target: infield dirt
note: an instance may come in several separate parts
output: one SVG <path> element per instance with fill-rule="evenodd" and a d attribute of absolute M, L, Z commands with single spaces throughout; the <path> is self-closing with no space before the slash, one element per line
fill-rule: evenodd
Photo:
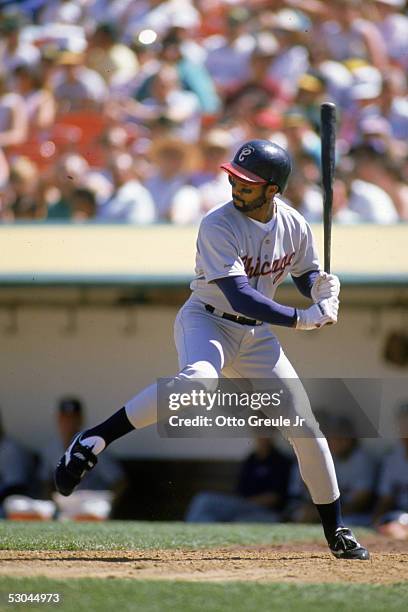
<path fill-rule="evenodd" d="M 44 576 L 55 579 L 84 577 L 181 580 L 196 581 L 241 581 L 331 583 L 390 584 L 408 581 L 408 546 L 406 542 L 396 542 L 382 538 L 365 540 L 371 551 L 371 559 L 367 561 L 340 561 L 332 557 L 324 545 L 297 543 L 262 547 L 256 546 L 214 548 L 194 550 L 189 549 L 122 551 L 0 551 L 0 575 L 21 576 Z"/>

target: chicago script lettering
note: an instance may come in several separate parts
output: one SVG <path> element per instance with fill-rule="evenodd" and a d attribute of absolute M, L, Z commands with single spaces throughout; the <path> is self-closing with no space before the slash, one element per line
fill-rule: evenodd
<path fill-rule="evenodd" d="M 275 259 L 272 263 L 266 260 L 261 265 L 260 256 L 255 259 L 251 256 L 246 255 L 242 257 L 246 274 L 250 278 L 270 275 L 278 273 L 274 278 L 274 283 L 281 278 L 285 270 L 292 262 L 296 252 L 291 252 L 293 253 L 283 255 L 282 257 Z"/>

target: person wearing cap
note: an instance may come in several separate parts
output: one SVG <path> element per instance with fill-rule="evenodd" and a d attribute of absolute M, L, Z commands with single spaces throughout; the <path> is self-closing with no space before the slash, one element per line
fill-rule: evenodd
<path fill-rule="evenodd" d="M 200 215 L 200 200 L 197 188 L 190 184 L 189 176 L 191 168 L 191 164 L 194 160 L 194 149 L 181 139 L 170 135 L 163 135 L 162 137 L 158 136 L 153 142 L 149 153 L 156 169 L 151 176 L 147 178 L 144 184 L 154 201 L 157 221 L 183 224 L 196 222 Z"/>
<path fill-rule="evenodd" d="M 347 522 L 353 525 L 367 526 L 371 525 L 371 514 L 375 483 L 376 467 L 374 460 L 369 454 L 359 443 L 353 422 L 347 416 L 333 415 L 323 409 L 315 412 L 320 424 L 324 431 L 332 454 L 339 484 L 342 493 L 344 518 Z M 318 522 L 318 516 L 316 511 L 304 486 L 297 466 L 295 466 L 291 474 L 290 493 L 292 500 L 290 504 L 292 520 L 299 522 Z"/>
<path fill-rule="evenodd" d="M 71 51 L 61 51 L 57 59 L 57 64 L 61 70 L 57 74 L 55 78 L 54 89 L 54 93 L 58 106 L 58 112 L 60 113 L 73 111 L 96 110 L 100 109 L 102 104 L 106 100 L 108 93 L 108 89 L 103 79 L 97 71 L 87 68 L 84 64 L 84 55 L 80 53 Z"/>
<path fill-rule="evenodd" d="M 374 513 L 374 522 L 380 532 L 397 539 L 408 539 L 408 403 L 404 402 L 398 408 L 396 414 L 396 423 L 399 440 L 384 458 L 382 464 L 380 477 L 377 490 L 378 500 Z"/>
<path fill-rule="evenodd" d="M 350 529 L 344 527 L 339 491 L 333 462 L 328 445 L 313 414 L 306 392 L 274 332 L 274 325 L 300 330 L 312 330 L 337 322 L 340 285 L 338 277 L 321 271 L 311 230 L 303 217 L 281 199 L 290 175 L 292 163 L 289 153 L 276 143 L 265 140 L 249 140 L 239 146 L 232 160 L 220 166 L 227 172 L 231 188 L 231 199 L 210 211 L 201 222 L 197 239 L 195 276 L 191 284 L 192 293 L 177 315 L 174 332 L 180 367 L 178 374 L 165 382 L 153 383 L 139 393 L 105 421 L 74 436 L 55 469 L 56 488 L 62 495 L 69 496 L 87 473 L 97 465 L 98 457 L 110 443 L 130 432 L 153 424 L 164 415 L 157 415 L 160 404 L 167 417 L 166 432 L 174 423 L 169 418 L 172 398 L 194 399 L 198 390 L 211 395 L 217 391 L 221 376 L 247 379 L 252 390 L 270 388 L 267 381 L 274 380 L 286 400 L 284 407 L 262 407 L 268 416 L 288 418 L 277 425 L 293 447 L 305 482 L 319 513 L 330 551 L 337 559 L 369 559 L 368 549 L 358 543 Z M 275 291 L 289 273 L 300 292 L 313 302 L 306 310 L 281 304 L 274 300 Z M 157 401 L 164 394 L 164 405 Z"/>
<path fill-rule="evenodd" d="M 73 436 L 81 430 L 84 424 L 84 407 L 80 399 L 74 396 L 66 396 L 59 400 L 55 411 L 56 435 L 52 437 L 48 445 L 44 447 L 40 455 L 40 463 L 38 469 L 38 477 L 44 497 L 48 497 L 55 488 L 53 480 L 53 474 L 55 463 L 63 450 L 69 443 Z M 108 452 L 100 460 L 90 479 L 86 481 L 80 489 L 93 490 L 116 490 L 123 484 L 124 474 L 122 467 Z"/>
<path fill-rule="evenodd" d="M 4 500 L 10 495 L 23 494 L 28 494 L 33 468 L 33 458 L 25 448 L 16 440 L 6 433 L 0 412 L 0 518 L 4 517 L 2 505 Z"/>

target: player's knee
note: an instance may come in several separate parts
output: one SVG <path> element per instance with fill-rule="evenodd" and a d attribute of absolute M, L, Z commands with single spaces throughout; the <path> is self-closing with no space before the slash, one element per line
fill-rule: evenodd
<path fill-rule="evenodd" d="M 199 361 L 184 367 L 180 372 L 177 377 L 180 380 L 193 382 L 205 388 L 206 391 L 213 392 L 217 389 L 219 378 L 219 373 L 212 363 L 205 361 Z"/>

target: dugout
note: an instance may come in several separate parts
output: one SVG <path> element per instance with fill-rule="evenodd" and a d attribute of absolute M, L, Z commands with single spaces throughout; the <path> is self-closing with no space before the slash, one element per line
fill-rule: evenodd
<path fill-rule="evenodd" d="M 116 225 L 20 225 L 0 226 L 2 253 L 0 260 L 0 337 L 1 347 L 0 402 L 7 430 L 35 450 L 45 443 L 53 427 L 51 416 L 57 399 L 66 394 L 80 395 L 87 407 L 88 423 L 108 415 L 141 388 L 157 377 L 172 375 L 178 368 L 171 329 L 178 307 L 189 294 L 188 285 L 193 273 L 196 227 L 173 227 L 160 225 L 144 228 Z M 340 325 L 318 332 L 297 332 L 283 328 L 277 330 L 286 352 L 302 376 L 316 376 L 316 368 L 322 377 L 359 377 L 406 380 L 407 365 L 388 362 L 384 357 L 385 342 L 393 332 L 406 332 L 408 317 L 408 261 L 406 255 L 406 224 L 395 226 L 334 226 L 332 267 L 342 280 Z M 237 460 L 247 452 L 249 442 L 243 438 L 221 441 L 162 439 L 153 426 L 134 436 L 127 436 L 112 447 L 113 452 L 125 461 L 138 486 L 139 499 L 150 500 L 149 515 L 141 518 L 163 518 L 161 501 L 165 495 L 172 517 L 179 517 L 184 500 L 197 488 L 212 487 L 223 489 L 234 477 Z M 291 282 L 287 282 L 278 290 L 277 299 L 284 303 L 301 305 L 302 299 Z M 387 408 L 402 399 L 398 384 Z M 322 245 L 322 228 L 314 227 L 318 245 Z M 389 420 L 389 410 L 384 415 L 384 422 Z"/>

